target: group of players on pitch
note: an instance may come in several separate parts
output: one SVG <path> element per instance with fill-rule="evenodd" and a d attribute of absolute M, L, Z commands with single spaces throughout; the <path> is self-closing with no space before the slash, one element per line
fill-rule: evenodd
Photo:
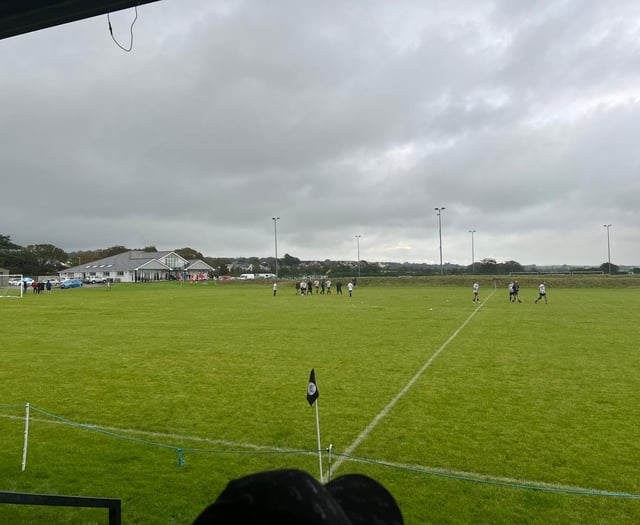
<path fill-rule="evenodd" d="M 520 286 L 517 280 L 510 282 L 508 286 L 509 294 L 509 302 L 517 302 L 521 303 L 522 301 L 519 295 Z M 537 304 L 540 300 L 544 300 L 545 304 L 548 304 L 546 293 L 546 284 L 543 280 L 538 287 L 539 294 L 538 298 L 533 302 Z M 480 302 L 479 293 L 479 283 L 477 280 L 473 285 L 473 298 L 472 302 Z"/>

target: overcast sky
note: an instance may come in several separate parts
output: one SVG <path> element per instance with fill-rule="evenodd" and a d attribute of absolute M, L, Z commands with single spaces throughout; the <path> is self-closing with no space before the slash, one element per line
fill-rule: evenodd
<path fill-rule="evenodd" d="M 360 1 L 165 0 L 139 7 L 131 53 L 122 52 L 110 38 L 105 15 L 0 41 L 2 124 L 0 128 L 0 231 L 19 245 L 51 243 L 69 252 L 121 245 L 132 249 L 152 245 L 163 251 L 189 247 L 209 256 L 273 256 L 277 215 L 278 256 L 288 253 L 301 259 L 356 260 L 358 243 L 362 260 L 439 263 L 438 217 L 434 208 L 441 207 L 443 261 L 471 265 L 473 233 L 475 261 L 487 257 L 529 264 L 600 264 L 607 261 L 607 223 L 613 264 L 640 265 L 640 2 L 432 0 Z M 115 37 L 128 47 L 133 8 L 110 15 Z"/>

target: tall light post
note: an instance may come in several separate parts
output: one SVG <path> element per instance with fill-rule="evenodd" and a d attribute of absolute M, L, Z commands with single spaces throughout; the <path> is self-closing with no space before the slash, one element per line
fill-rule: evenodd
<path fill-rule="evenodd" d="M 610 237 L 609 230 L 612 225 L 613 224 L 605 224 L 604 227 L 607 231 L 607 241 L 608 261 L 608 272 L 610 276 L 611 274 L 611 262 L 610 241 Z"/>
<path fill-rule="evenodd" d="M 274 232 L 275 254 L 275 278 L 277 281 L 278 277 L 278 260 L 277 239 L 277 221 L 281 218 L 279 217 L 272 217 L 272 218 L 274 225 Z"/>
<path fill-rule="evenodd" d="M 440 261 L 440 265 L 441 275 L 443 275 L 443 268 L 442 245 L 442 237 L 441 216 L 441 212 L 446 209 L 444 208 L 446 207 L 436 207 L 435 209 L 437 213 L 438 219 L 439 242 Z"/>
<path fill-rule="evenodd" d="M 475 265 L 474 246 L 474 234 L 477 230 L 469 230 L 469 233 L 471 233 L 471 245 L 472 265 L 472 272 L 475 276 Z"/>
<path fill-rule="evenodd" d="M 361 235 L 357 235 L 355 236 L 357 243 L 357 253 L 358 273 L 358 277 L 360 277 L 360 254 L 359 243 Z"/>

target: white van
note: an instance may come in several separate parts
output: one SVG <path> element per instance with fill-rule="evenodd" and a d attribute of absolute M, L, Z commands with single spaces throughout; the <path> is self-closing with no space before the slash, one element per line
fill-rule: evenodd
<path fill-rule="evenodd" d="M 251 274 L 253 273 L 249 274 L 241 274 L 239 278 L 240 279 L 247 280 L 251 280 L 255 279 L 255 274 Z"/>

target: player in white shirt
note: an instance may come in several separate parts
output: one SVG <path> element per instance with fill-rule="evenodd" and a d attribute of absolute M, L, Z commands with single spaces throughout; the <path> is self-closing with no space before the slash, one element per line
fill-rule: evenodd
<path fill-rule="evenodd" d="M 546 283 L 543 281 L 539 286 L 539 296 L 535 301 L 537 304 L 539 300 L 544 299 L 545 304 L 547 304 L 546 287 Z"/>
<path fill-rule="evenodd" d="M 480 302 L 479 295 L 479 283 L 476 281 L 473 285 L 473 298 L 472 302 Z"/>

